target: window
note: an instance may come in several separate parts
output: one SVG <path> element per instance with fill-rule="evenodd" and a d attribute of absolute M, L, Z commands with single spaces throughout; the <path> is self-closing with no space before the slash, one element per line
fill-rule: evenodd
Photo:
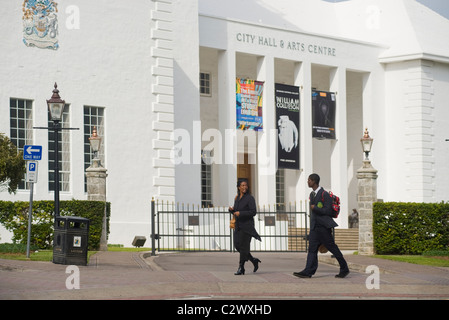
<path fill-rule="evenodd" d="M 10 101 L 10 137 L 11 141 L 15 144 L 19 151 L 23 151 L 23 147 L 29 144 L 30 146 L 33 142 L 33 125 L 32 100 L 28 100 L 11 98 Z M 18 189 L 29 189 L 25 181 L 25 177 L 19 184 Z"/>
<path fill-rule="evenodd" d="M 84 106 L 84 169 L 86 169 L 91 165 L 91 161 L 93 158 L 93 152 L 91 152 L 91 146 L 90 148 L 89 138 L 92 134 L 93 127 L 96 127 L 98 136 L 102 137 L 100 148 L 98 155 L 103 165 L 105 160 L 104 153 L 105 134 L 104 121 L 104 108 L 100 107 L 88 106 Z M 85 176 L 85 192 L 87 192 L 87 180 Z"/>
<path fill-rule="evenodd" d="M 210 77 L 210 73 L 200 73 L 200 94 L 206 96 L 211 96 L 211 88 Z"/>
<path fill-rule="evenodd" d="M 210 158 L 211 156 L 210 151 L 202 151 L 201 174 L 201 205 L 206 208 L 212 206 L 212 167 Z"/>
<path fill-rule="evenodd" d="M 70 130 L 61 130 L 59 133 L 58 153 L 59 167 L 59 190 L 68 192 L 70 189 Z M 48 130 L 48 143 L 49 141 L 48 149 L 49 169 L 48 173 L 49 191 L 55 191 L 55 168 L 56 138 L 54 130 Z M 70 128 L 70 115 L 69 110 L 70 108 L 69 104 L 66 104 L 63 111 L 62 120 L 59 125 L 63 128 Z M 53 123 L 48 112 L 48 127 L 53 127 Z"/>

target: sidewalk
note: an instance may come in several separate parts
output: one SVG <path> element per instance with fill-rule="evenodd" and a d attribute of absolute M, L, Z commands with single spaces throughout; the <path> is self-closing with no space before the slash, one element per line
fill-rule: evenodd
<path fill-rule="evenodd" d="M 449 299 L 449 268 L 430 267 L 355 255 L 344 253 L 351 271 L 347 278 L 338 279 L 333 276 L 339 272 L 335 259 L 326 254 L 319 256 L 320 263 L 316 274 L 311 279 L 301 279 L 292 275 L 293 271 L 301 271 L 305 265 L 306 253 L 276 253 L 266 252 L 254 253 L 262 262 L 258 271 L 253 274 L 251 262 L 246 264 L 246 274 L 242 276 L 234 276 L 238 262 L 238 254 L 227 252 L 202 252 L 158 253 L 156 257 L 146 253 L 118 252 L 100 252 L 92 256 L 88 266 L 79 266 L 79 280 L 80 288 L 69 290 L 65 284 L 73 278 L 73 271 L 66 271 L 68 266 L 44 262 L 0 260 L 0 299 L 158 299 L 228 299 L 268 299 L 272 300 L 303 299 L 427 299 L 437 300 Z M 376 277 L 366 267 L 375 265 L 378 269 L 379 289 L 370 289 Z"/>

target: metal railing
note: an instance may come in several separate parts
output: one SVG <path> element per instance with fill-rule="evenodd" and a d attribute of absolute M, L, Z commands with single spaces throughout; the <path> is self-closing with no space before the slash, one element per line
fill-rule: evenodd
<path fill-rule="evenodd" d="M 152 200 L 152 252 L 154 256 L 155 250 L 162 251 L 224 251 L 229 252 L 234 250 L 233 241 L 233 230 L 228 226 L 232 216 L 228 211 L 228 207 L 213 207 L 207 208 L 186 204 L 176 204 L 162 201 Z M 276 251 L 303 252 L 307 251 L 308 217 L 306 211 L 297 211 L 295 206 L 277 206 L 259 207 L 257 214 L 254 219 L 256 229 L 263 241 L 251 240 L 251 251 Z"/>

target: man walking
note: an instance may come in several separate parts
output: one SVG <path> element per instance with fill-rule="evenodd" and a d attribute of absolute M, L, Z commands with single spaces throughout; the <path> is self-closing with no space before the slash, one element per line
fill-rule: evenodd
<path fill-rule="evenodd" d="M 349 269 L 347 263 L 338 247 L 335 243 L 332 234 L 332 228 L 338 226 L 332 216 L 332 199 L 329 194 L 329 193 L 319 186 L 320 178 L 317 174 L 311 174 L 308 179 L 308 186 L 313 189 L 310 195 L 310 222 L 309 245 L 306 266 L 304 270 L 299 272 L 294 272 L 293 275 L 302 278 L 309 278 L 314 275 L 318 267 L 318 250 L 321 244 L 325 246 L 335 257 L 339 263 L 340 267 L 340 272 L 334 277 L 341 278 L 346 277 L 349 273 Z"/>

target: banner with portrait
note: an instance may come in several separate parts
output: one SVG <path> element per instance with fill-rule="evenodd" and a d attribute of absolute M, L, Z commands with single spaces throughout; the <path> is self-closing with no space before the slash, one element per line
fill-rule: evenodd
<path fill-rule="evenodd" d="M 236 78 L 236 128 L 242 130 L 248 130 L 263 131 L 262 103 L 262 95 L 264 86 L 264 82 L 253 80 Z"/>
<path fill-rule="evenodd" d="M 299 131 L 300 109 L 300 98 L 299 87 L 282 84 L 275 84 L 275 95 L 276 117 L 276 127 L 278 131 L 278 168 L 297 169 L 298 171 L 300 167 L 299 146 Z"/>
<path fill-rule="evenodd" d="M 312 90 L 312 137 L 322 139 L 336 139 L 335 130 L 335 125 L 336 103 L 335 93 L 331 92 L 320 91 Z"/>

